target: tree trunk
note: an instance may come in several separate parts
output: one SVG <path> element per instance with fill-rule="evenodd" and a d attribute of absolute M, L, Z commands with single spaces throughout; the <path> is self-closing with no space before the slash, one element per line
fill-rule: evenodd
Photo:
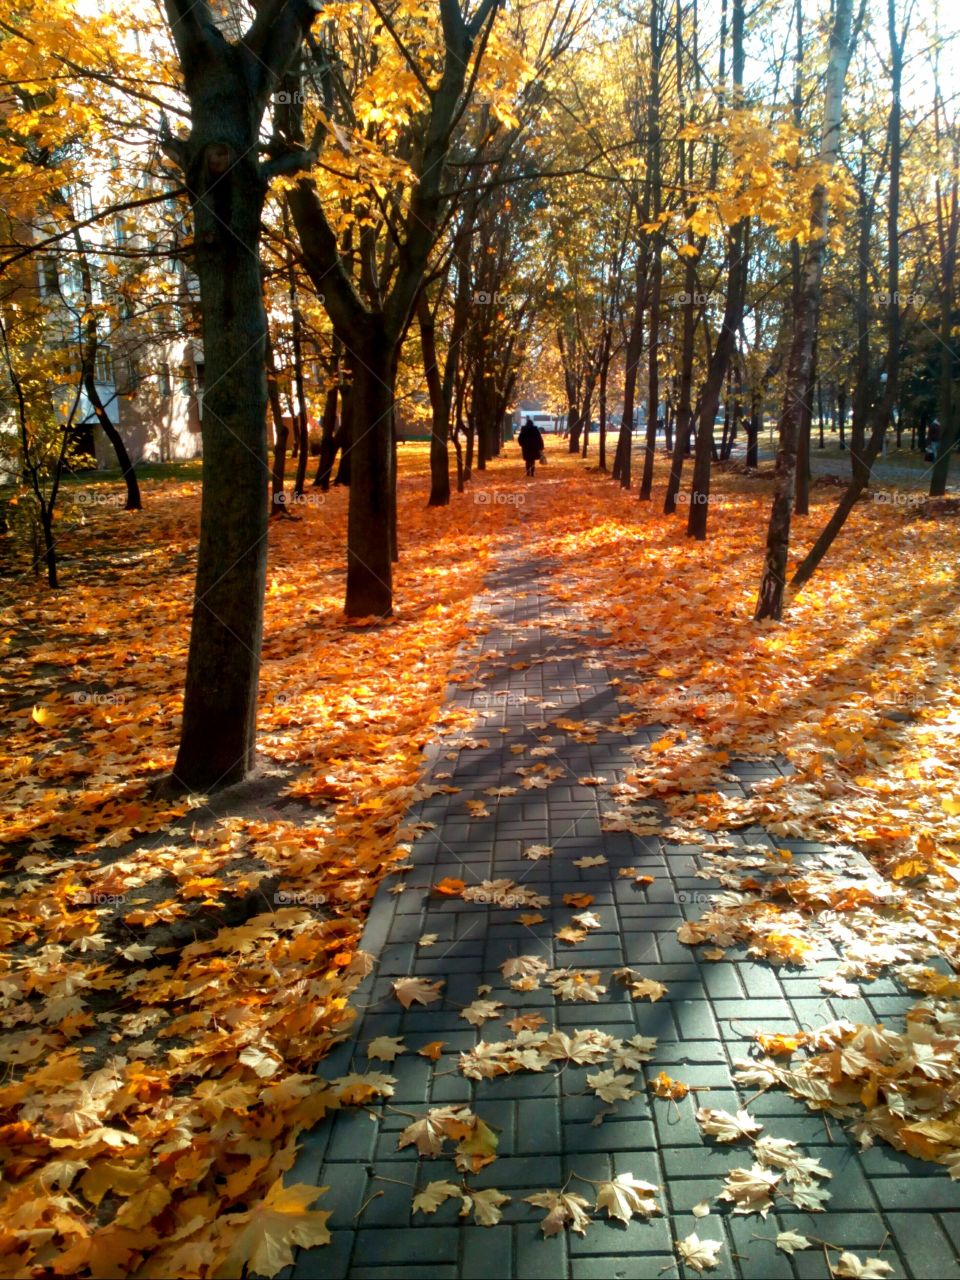
<path fill-rule="evenodd" d="M 890 159 L 890 183 L 887 213 L 887 268 L 888 272 L 886 386 L 881 402 L 874 408 L 870 441 L 864 453 L 853 451 L 853 471 L 849 485 L 826 527 L 795 573 L 790 585 L 796 592 L 810 579 L 845 523 L 849 514 L 869 480 L 873 463 L 881 449 L 893 408 L 897 401 L 901 352 L 901 321 L 899 305 L 899 217 L 901 162 L 901 91 L 903 52 L 907 31 L 897 38 L 895 0 L 888 0 L 888 31 L 891 49 L 892 81 L 888 132 Z"/>
<path fill-rule="evenodd" d="M 780 426 L 780 437 L 764 567 L 754 619 L 780 618 L 782 613 L 797 462 L 797 439 L 801 424 L 804 399 L 808 396 L 817 323 L 828 216 L 828 198 L 825 183 L 818 183 L 811 196 L 810 235 L 796 312 Z M 852 0 L 836 0 L 826 79 L 823 128 L 819 157 L 823 170 L 832 170 L 839 151 L 844 83 L 851 50 Z"/>
<path fill-rule="evenodd" d="M 640 500 L 651 500 L 655 460 L 659 397 L 659 378 L 658 359 L 659 347 L 662 271 L 662 247 L 658 233 L 653 248 L 649 314 L 647 419 L 643 471 L 638 495 Z"/>
<path fill-rule="evenodd" d="M 736 336 L 742 321 L 745 300 L 749 230 L 748 219 L 742 219 L 733 227 L 730 245 L 730 259 L 725 309 L 720 331 L 710 359 L 700 407 L 687 534 L 699 540 L 706 538 L 715 423 L 721 393 L 735 348 Z M 735 94 L 742 82 L 738 72 L 742 62 L 743 0 L 734 0 L 734 76 Z"/>
<path fill-rule="evenodd" d="M 681 363 L 679 382 L 679 397 L 676 415 L 676 435 L 674 440 L 668 485 L 664 503 L 664 514 L 673 514 L 676 510 L 677 500 L 682 474 L 683 460 L 688 451 L 692 421 L 691 402 L 695 328 L 694 299 L 696 288 L 696 272 L 694 264 L 689 257 L 685 259 L 685 293 Z M 687 242 L 692 244 L 692 235 L 688 234 Z"/>
<path fill-rule="evenodd" d="M 175 779 L 193 791 L 238 782 L 254 766 L 256 713 L 267 551 L 267 482 L 265 345 L 267 333 L 259 261 L 259 231 L 265 188 L 255 162 L 255 137 L 244 147 L 214 142 L 204 149 L 193 201 L 195 218 L 195 266 L 200 286 L 206 376 L 202 428 L 203 453 L 201 522 L 196 584 L 179 751 L 174 769 Z"/>
<path fill-rule="evenodd" d="M 444 506 L 450 503 L 450 476 L 448 443 L 449 431 L 449 406 L 444 395 L 444 390 L 437 362 L 435 335 L 435 321 L 424 291 L 418 298 L 417 313 L 420 329 L 424 367 L 431 405 L 431 430 L 430 453 L 431 488 L 427 506 Z"/>
<path fill-rule="evenodd" d="M 268 329 L 266 340 L 266 360 L 268 399 L 274 426 L 274 445 L 271 472 L 270 511 L 271 517 L 285 513 L 285 473 L 288 432 L 281 405 L 273 343 Z"/>
<path fill-rule="evenodd" d="M 804 516 L 809 514 L 809 500 L 811 475 L 810 464 L 810 449 L 812 425 L 812 412 L 817 360 L 817 337 L 815 333 L 807 393 L 804 398 L 803 410 L 798 441 L 798 452 L 795 506 L 795 514 Z"/>
<path fill-rule="evenodd" d="M 330 476 L 337 448 L 336 437 L 336 426 L 338 395 L 338 388 L 335 383 L 326 393 L 321 421 L 321 436 L 317 470 L 312 484 L 326 492 L 329 488 Z"/>
<path fill-rule="evenodd" d="M 347 583 L 345 611 L 348 617 L 386 616 L 392 612 L 392 431 L 394 349 L 378 317 L 372 316 L 365 335 L 347 355 L 352 373 L 352 432 L 348 529 Z"/>
<path fill-rule="evenodd" d="M 606 452 L 607 418 L 607 385 L 610 359 L 611 333 L 608 328 L 604 333 L 603 346 L 599 376 L 599 421 L 598 444 L 598 468 L 602 471 L 607 471 Z"/>

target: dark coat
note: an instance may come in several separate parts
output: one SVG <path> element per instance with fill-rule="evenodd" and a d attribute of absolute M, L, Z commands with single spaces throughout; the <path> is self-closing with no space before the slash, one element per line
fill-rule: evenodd
<path fill-rule="evenodd" d="M 544 439 L 540 431 L 533 422 L 528 420 L 522 427 L 517 437 L 524 460 L 528 463 L 539 459 L 544 449 Z"/>

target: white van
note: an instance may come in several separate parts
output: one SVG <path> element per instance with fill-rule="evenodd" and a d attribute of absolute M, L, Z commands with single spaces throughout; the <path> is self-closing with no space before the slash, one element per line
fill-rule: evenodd
<path fill-rule="evenodd" d="M 521 412 L 517 414 L 518 420 L 517 429 L 521 428 L 528 419 L 532 420 L 535 426 L 545 435 L 554 433 L 555 429 L 562 429 L 562 417 L 542 412 Z"/>

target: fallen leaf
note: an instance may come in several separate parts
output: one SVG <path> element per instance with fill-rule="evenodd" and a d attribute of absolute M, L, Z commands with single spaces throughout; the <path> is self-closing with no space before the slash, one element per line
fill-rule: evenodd
<path fill-rule="evenodd" d="M 722 1241 L 706 1240 L 701 1240 L 696 1233 L 692 1233 L 683 1240 L 674 1242 L 683 1263 L 699 1273 L 715 1267 L 719 1264 L 718 1255 L 723 1246 Z"/>

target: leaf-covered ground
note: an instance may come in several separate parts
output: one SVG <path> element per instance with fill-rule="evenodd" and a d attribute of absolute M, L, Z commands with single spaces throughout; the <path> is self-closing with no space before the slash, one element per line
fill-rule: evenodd
<path fill-rule="evenodd" d="M 152 484 L 138 516 L 88 503 L 89 521 L 65 535 L 64 589 L 54 597 L 31 581 L 14 583 L 4 618 L 5 753 L 0 808 L 4 869 L 0 1138 L 5 1169 L 0 1260 L 9 1275 L 237 1275 L 244 1263 L 270 1274 L 285 1263 L 291 1245 L 323 1243 L 326 1217 L 314 1188 L 281 1186 L 301 1133 L 333 1109 L 379 1095 L 376 1078 L 322 1080 L 313 1070 L 353 1020 L 349 997 L 371 961 L 356 951 L 365 910 L 383 873 L 403 863 L 417 831 L 401 824 L 417 786 L 422 748 L 451 718 L 441 710 L 444 685 L 489 553 L 516 522 L 523 475 L 512 457 L 442 511 L 425 509 L 426 450 L 404 449 L 398 617 L 385 624 L 347 626 L 339 615 L 346 494 L 335 492 L 272 529 L 257 779 L 214 799 L 153 801 L 149 784 L 172 764 L 188 628 L 198 497 L 195 483 Z M 623 715 L 668 729 L 636 757 L 636 771 L 609 799 L 607 822 L 645 835 L 665 811 L 670 839 L 714 844 L 728 891 L 680 940 L 715 951 L 744 944 L 773 963 L 804 964 L 825 937 L 846 943 L 829 991 L 840 995 L 892 968 L 924 997 L 905 1037 L 837 1025 L 804 1044 L 764 1043 L 754 1087 L 776 1084 L 828 1104 L 911 1153 L 957 1168 L 957 985 L 925 962 L 937 949 L 956 962 L 960 787 L 956 574 L 959 522 L 919 504 L 862 501 L 825 568 L 778 626 L 751 623 L 767 497 L 763 482 L 729 474 L 719 483 L 708 544 L 687 541 L 682 523 L 556 456 L 526 534 L 530 556 L 559 560 L 549 579 L 558 598 L 577 600 L 619 665 Z M 852 881 L 839 870 L 795 875 L 787 859 L 724 859 L 727 831 L 756 824 L 783 836 L 820 838 L 864 851 L 878 874 Z M 795 771 L 736 800 L 723 792 L 725 766 L 750 756 L 786 758 Z M 436 1123 L 473 1160 L 487 1154 L 472 1118 L 451 1114 Z M 540 1206 L 562 1227 L 582 1220 L 580 1197 L 558 1190 Z M 801 547 L 818 529 L 837 491 L 824 485 L 796 534 Z M 601 1188 L 598 1208 L 648 1203 L 649 1187 Z M 607 1052 L 598 1071 L 598 1097 L 619 1095 L 623 1062 Z M 710 1241 L 683 1241 L 689 1266 L 710 1266 Z M 566 940 L 574 948 L 591 927 L 587 902 Z M 762 1176 L 729 1195 L 763 1203 Z M 493 1201 L 466 1206 L 481 1224 L 499 1214 Z M 412 978 L 400 1001 L 430 998 Z M 430 1197 L 438 1203 L 460 1191 L 438 1183 Z"/>

